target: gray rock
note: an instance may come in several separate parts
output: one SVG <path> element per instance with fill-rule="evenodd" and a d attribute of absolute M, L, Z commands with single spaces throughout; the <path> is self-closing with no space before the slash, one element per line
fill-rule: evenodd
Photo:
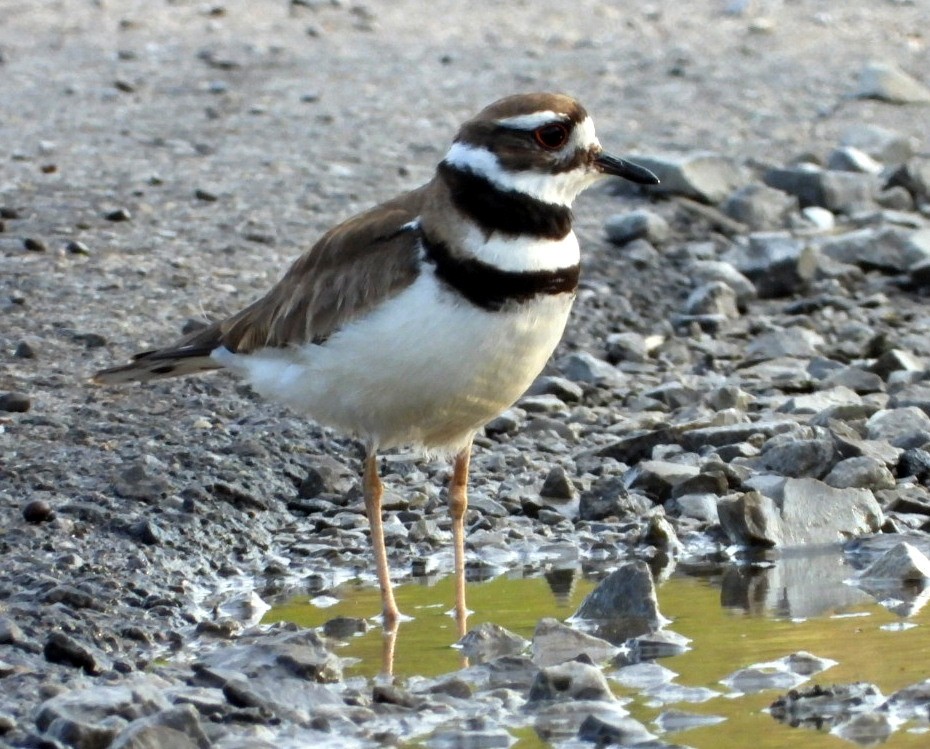
<path fill-rule="evenodd" d="M 900 166 L 888 177 L 887 184 L 888 188 L 902 187 L 916 200 L 925 200 L 930 199 L 930 158 L 910 158 Z"/>
<path fill-rule="evenodd" d="M 877 374 L 857 366 L 845 366 L 831 373 L 820 382 L 826 392 L 831 392 L 836 395 L 850 391 L 855 395 L 883 392 L 885 388 L 882 378 Z M 849 399 L 846 403 L 857 403 L 856 399 Z"/>
<path fill-rule="evenodd" d="M 861 746 L 876 746 L 885 742 L 895 730 L 896 726 L 888 715 L 878 712 L 868 712 L 855 715 L 833 727 L 831 734 Z"/>
<path fill-rule="evenodd" d="M 552 467 L 546 477 L 540 490 L 540 496 L 562 500 L 570 500 L 574 498 L 576 494 L 575 486 L 567 475 L 563 467 L 558 465 Z"/>
<path fill-rule="evenodd" d="M 650 509 L 653 503 L 646 497 L 641 494 L 629 492 L 625 482 L 622 478 L 614 476 L 607 476 L 599 479 L 593 483 L 589 490 L 582 492 L 579 501 L 579 516 L 581 520 L 602 520 L 609 517 L 615 517 L 620 518 L 632 515 L 638 517 Z"/>
<path fill-rule="evenodd" d="M 526 639 L 496 624 L 485 622 L 472 629 L 457 642 L 464 656 L 473 659 L 477 663 L 483 663 L 503 656 L 520 654 L 530 644 Z"/>
<path fill-rule="evenodd" d="M 24 393 L 18 392 L 8 392 L 0 394 L 0 412 L 25 413 L 29 411 L 32 405 L 32 401 L 30 397 Z"/>
<path fill-rule="evenodd" d="M 873 458 L 887 466 L 892 467 L 897 464 L 901 449 L 893 446 L 883 439 L 864 439 L 860 433 L 846 422 L 827 418 L 825 425 L 829 428 L 840 456 L 844 458 L 867 456 Z M 825 414 L 818 414 L 810 422 L 819 424 Z"/>
<path fill-rule="evenodd" d="M 630 644 L 639 660 L 652 660 L 680 655 L 690 650 L 690 639 L 673 631 L 665 629 L 638 636 Z"/>
<path fill-rule="evenodd" d="M 869 439 L 885 441 L 894 447 L 905 449 L 913 447 L 919 447 L 930 441 L 930 416 L 920 408 L 911 406 L 893 409 L 884 409 L 877 412 L 870 417 L 865 424 L 866 435 Z"/>
<path fill-rule="evenodd" d="M 895 391 L 891 396 L 888 403 L 888 408 L 897 409 L 909 407 L 915 407 L 922 410 L 926 413 L 930 414 L 930 382 L 926 381 L 922 381 L 901 388 Z"/>
<path fill-rule="evenodd" d="M 865 65 L 860 72 L 855 95 L 860 98 L 872 98 L 896 104 L 930 103 L 930 89 L 893 64 L 873 61 Z"/>
<path fill-rule="evenodd" d="M 925 584 L 930 583 L 930 559 L 917 548 L 906 542 L 901 542 L 890 548 L 859 573 L 858 578 L 864 581 L 899 584 L 906 583 L 918 583 Z"/>
<path fill-rule="evenodd" d="M 611 364 L 586 352 L 576 352 L 563 357 L 556 362 L 556 368 L 569 380 L 576 383 L 588 383 L 609 386 L 621 386 L 625 381 L 625 376 Z"/>
<path fill-rule="evenodd" d="M 899 371 L 912 372 L 922 372 L 926 368 L 923 361 L 910 352 L 899 349 L 891 349 L 882 353 L 872 366 L 871 370 L 886 381 L 891 373 Z"/>
<path fill-rule="evenodd" d="M 718 495 L 710 493 L 693 493 L 677 496 L 666 506 L 672 514 L 676 514 L 682 517 L 691 518 L 711 525 L 719 523 L 719 516 L 717 510 Z"/>
<path fill-rule="evenodd" d="M 659 611 L 655 588 L 651 572 L 644 562 L 636 561 L 623 564 L 598 584 L 592 592 L 588 594 L 573 617 L 594 625 L 596 635 L 615 643 L 660 629 L 666 621 Z"/>
<path fill-rule="evenodd" d="M 631 717 L 606 718 L 593 715 L 588 715 L 584 720 L 578 730 L 578 739 L 582 741 L 591 742 L 597 747 L 613 746 L 622 747 L 644 745 L 656 738 L 654 734 L 650 733 L 643 725 Z"/>
<path fill-rule="evenodd" d="M 852 146 L 840 146 L 830 153 L 827 160 L 827 168 L 831 170 L 858 172 L 872 174 L 879 174 L 882 169 L 882 164 L 863 151 Z"/>
<path fill-rule="evenodd" d="M 668 223 L 661 215 L 646 209 L 638 209 L 625 214 L 619 214 L 608 218 L 605 224 L 605 229 L 608 239 L 615 244 L 624 245 L 636 239 L 645 239 L 654 244 L 660 244 L 667 239 L 670 231 Z"/>
<path fill-rule="evenodd" d="M 541 667 L 546 667 L 577 659 L 580 655 L 585 655 L 595 664 L 607 661 L 618 653 L 618 648 L 610 642 L 576 630 L 552 618 L 544 618 L 537 623 L 532 642 L 532 657 L 534 662 Z"/>
<path fill-rule="evenodd" d="M 696 428 L 683 432 L 680 438 L 680 444 L 685 450 L 696 452 L 707 446 L 713 447 L 745 442 L 757 435 L 766 439 L 770 438 L 776 434 L 797 432 L 799 426 L 796 422 L 786 421 L 760 421 L 756 422 Z"/>
<path fill-rule="evenodd" d="M 870 456 L 859 456 L 845 459 L 837 463 L 824 478 L 824 482 L 830 486 L 838 489 L 851 488 L 861 488 L 875 491 L 894 488 L 896 482 L 894 476 L 882 461 Z"/>
<path fill-rule="evenodd" d="M 581 401 L 584 395 L 584 391 L 582 387 L 576 383 L 562 377 L 547 375 L 539 376 L 527 392 L 527 395 L 532 395 L 551 394 L 556 396 L 565 403 L 576 403 Z"/>
<path fill-rule="evenodd" d="M 760 334 L 745 347 L 744 354 L 748 361 L 759 361 L 770 360 L 788 357 L 801 359 L 812 358 L 818 356 L 820 347 L 824 344 L 823 338 L 813 330 L 797 327 L 789 327 Z"/>
<path fill-rule="evenodd" d="M 881 207 L 891 211 L 912 212 L 915 208 L 915 200 L 911 193 L 904 188 L 899 186 L 884 187 L 876 196 L 876 203 Z"/>
<path fill-rule="evenodd" d="M 769 546 L 790 547 L 812 544 L 836 543 L 861 535 L 878 531 L 883 522 L 882 512 L 872 492 L 864 489 L 835 489 L 815 479 L 808 478 L 796 479 L 785 480 L 781 496 L 774 498 L 752 491 L 734 498 L 721 499 L 718 505 L 721 523 L 725 531 L 734 543 Z"/>
<path fill-rule="evenodd" d="M 725 259 L 733 263 L 737 269 L 752 281 L 760 297 L 765 298 L 779 297 L 795 293 L 812 280 L 816 271 L 816 259 L 814 251 L 805 243 L 784 232 L 758 232 L 750 235 L 748 245 L 728 254 Z"/>
<path fill-rule="evenodd" d="M 781 438 L 776 437 L 765 444 L 758 460 L 761 467 L 779 475 L 796 478 L 808 477 L 821 478 L 830 471 L 836 459 L 835 449 L 831 439 L 822 438 L 808 439 Z"/>
<path fill-rule="evenodd" d="M 111 668 L 111 662 L 100 650 L 60 631 L 56 631 L 49 634 L 44 645 L 43 652 L 47 661 L 66 665 L 81 669 L 89 675 L 97 675 Z"/>
<path fill-rule="evenodd" d="M 691 263 L 690 270 L 692 277 L 697 281 L 706 284 L 716 282 L 722 282 L 731 288 L 735 293 L 738 308 L 742 308 L 758 296 L 755 285 L 747 277 L 728 262 L 713 260 L 701 260 Z"/>
<path fill-rule="evenodd" d="M 913 266 L 930 259 L 930 252 L 922 240 L 920 233 L 893 227 L 878 228 L 867 228 L 822 240 L 819 246 L 820 251 L 826 256 L 842 263 L 856 265 L 867 270 L 876 270 L 893 273 L 903 273 Z"/>
<path fill-rule="evenodd" d="M 660 502 L 668 498 L 674 487 L 686 480 L 699 475 L 699 470 L 696 466 L 668 461 L 654 460 L 649 460 L 638 463 L 624 475 L 624 482 L 630 489 L 638 489 Z"/>
<path fill-rule="evenodd" d="M 637 163 L 653 171 L 660 178 L 660 184 L 648 188 L 650 192 L 661 194 L 674 194 L 692 198 L 707 203 L 715 204 L 724 200 L 743 180 L 742 171 L 734 161 L 726 157 L 708 151 L 699 151 L 682 154 L 666 154 L 646 155 L 638 154 L 631 158 Z"/>
<path fill-rule="evenodd" d="M 541 702 L 556 701 L 577 701 L 584 700 L 612 702 L 616 700 L 601 670 L 595 666 L 577 661 L 570 661 L 562 664 L 547 667 L 540 670 L 533 683 L 527 699 L 530 706 Z"/>
<path fill-rule="evenodd" d="M 685 302 L 684 311 L 686 315 L 712 315 L 719 316 L 725 319 L 735 319 L 739 317 L 737 293 L 728 285 L 721 281 L 714 281 L 699 286 L 692 291 Z"/>
<path fill-rule="evenodd" d="M 605 342 L 608 359 L 611 363 L 626 362 L 643 363 L 649 361 L 651 350 L 650 341 L 646 336 L 632 331 L 617 333 L 613 333 L 608 336 Z"/>
<path fill-rule="evenodd" d="M 208 749 L 213 745 L 200 725 L 198 712 L 193 705 L 187 704 L 172 707 L 150 716 L 135 720 L 118 734 L 108 749 Z"/>
<path fill-rule="evenodd" d="M 851 214 L 873 206 L 882 183 L 876 175 L 851 172 L 825 170 L 813 164 L 803 164 L 799 166 L 769 169 L 763 177 L 766 184 L 796 197 L 801 207 L 819 206 L 835 213 Z"/>
<path fill-rule="evenodd" d="M 517 405 L 529 414 L 566 414 L 569 410 L 565 403 L 555 395 L 551 394 L 541 394 L 539 395 L 528 395 L 523 397 L 519 400 Z"/>
<path fill-rule="evenodd" d="M 862 404 L 862 398 L 855 392 L 847 387 L 841 385 L 810 394 L 792 397 L 778 408 L 779 412 L 798 414 L 813 414 L 822 413 L 827 409 L 842 406 L 856 406 Z"/>
<path fill-rule="evenodd" d="M 709 392 L 704 400 L 708 406 L 716 411 L 721 411 L 729 409 L 734 409 L 740 411 L 746 411 L 754 400 L 753 396 L 734 385 L 727 385 L 715 389 Z"/>
<path fill-rule="evenodd" d="M 786 224 L 788 216 L 798 210 L 798 202 L 796 198 L 782 191 L 763 184 L 752 184 L 740 188 L 728 197 L 722 208 L 727 215 L 745 225 L 752 231 L 761 231 L 783 228 Z"/>
<path fill-rule="evenodd" d="M 915 141 L 910 138 L 890 129 L 870 123 L 859 123 L 849 126 L 842 134 L 840 140 L 841 145 L 854 147 L 866 153 L 880 162 L 890 164 L 900 164 L 905 162 L 915 154 Z"/>

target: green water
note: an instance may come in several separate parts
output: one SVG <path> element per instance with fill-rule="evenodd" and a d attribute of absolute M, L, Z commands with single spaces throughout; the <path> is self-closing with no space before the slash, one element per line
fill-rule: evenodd
<path fill-rule="evenodd" d="M 826 606 L 815 615 L 799 618 L 778 611 L 783 601 L 798 595 L 798 588 L 777 590 L 772 607 L 752 601 L 742 609 L 721 605 L 732 593 L 722 595 L 720 576 L 697 578 L 676 574 L 658 587 L 660 611 L 672 621 L 668 628 L 691 639 L 691 651 L 657 661 L 678 674 L 675 684 L 716 689 L 722 695 L 700 704 L 680 703 L 655 707 L 635 691 L 616 686 L 617 694 L 635 697 L 628 708 L 633 716 L 648 725 L 661 711 L 669 709 L 726 717 L 723 723 L 663 735 L 665 740 L 700 749 L 745 749 L 749 739 L 755 749 L 840 747 L 855 746 L 824 732 L 782 725 L 762 711 L 782 692 L 773 690 L 737 697 L 724 696 L 728 689 L 718 681 L 740 668 L 804 650 L 839 663 L 805 684 L 867 681 L 876 684 L 884 694 L 930 677 L 930 608 L 903 619 L 864 595 L 852 605 L 830 606 L 831 592 L 843 600 L 846 592 L 828 578 L 809 598 Z M 451 577 L 431 582 L 411 582 L 395 589 L 400 611 L 414 619 L 401 624 L 395 648 L 394 674 L 400 684 L 413 675 L 436 676 L 462 668 L 461 655 L 449 646 L 457 639 L 455 621 L 448 614 L 454 594 Z M 564 579 L 552 585 L 546 578 L 511 575 L 468 585 L 469 628 L 488 620 L 530 639 L 540 618 L 566 619 L 595 584 L 581 577 L 568 585 Z M 380 609 L 378 589 L 347 584 L 336 592 L 339 603 L 321 609 L 302 599 L 271 609 L 265 621 L 288 620 L 313 628 L 338 615 L 372 619 Z M 378 627 L 352 639 L 338 654 L 359 659 L 346 673 L 373 677 L 381 671 L 383 636 Z M 906 727 L 894 733 L 884 746 L 894 749 L 926 747 L 930 744 L 930 734 Z M 517 749 L 535 749 L 547 746 L 529 727 L 518 731 Z M 888 629 L 904 621 L 918 625 L 908 629 Z"/>

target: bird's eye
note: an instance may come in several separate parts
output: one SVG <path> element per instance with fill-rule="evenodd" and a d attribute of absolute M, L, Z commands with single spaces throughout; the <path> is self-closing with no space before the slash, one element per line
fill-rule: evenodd
<path fill-rule="evenodd" d="M 533 131 L 534 136 L 537 143 L 544 148 L 548 150 L 555 150 L 560 148 L 565 145 L 569 138 L 570 132 L 568 126 L 562 123 L 553 123 L 542 126 Z"/>

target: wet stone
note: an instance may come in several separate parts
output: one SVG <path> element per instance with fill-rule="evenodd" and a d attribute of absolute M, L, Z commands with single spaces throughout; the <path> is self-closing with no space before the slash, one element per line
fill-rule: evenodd
<path fill-rule="evenodd" d="M 648 566 L 640 561 L 624 563 L 604 579 L 585 598 L 574 615 L 577 619 L 585 620 L 593 629 L 594 634 L 613 643 L 620 643 L 630 638 L 660 629 L 666 621 L 659 611 L 654 582 Z"/>
<path fill-rule="evenodd" d="M 774 701 L 769 708 L 772 716 L 777 720 L 792 725 L 805 725 L 819 728 L 823 725 L 831 726 L 841 722 L 855 713 L 871 708 L 876 708 L 885 700 L 877 686 L 865 683 L 844 684 L 827 687 L 817 685 L 801 690 L 794 690 Z"/>
<path fill-rule="evenodd" d="M 579 727 L 578 738 L 583 741 L 592 742 L 597 748 L 610 745 L 619 746 L 629 746 L 642 745 L 655 739 L 654 735 L 649 732 L 642 724 L 630 717 L 619 717 L 612 719 L 607 719 L 589 714 Z"/>
<path fill-rule="evenodd" d="M 527 640 L 496 624 L 485 622 L 472 629 L 458 641 L 462 654 L 478 663 L 483 663 L 507 655 L 515 655 L 521 653 L 529 644 Z"/>
<path fill-rule="evenodd" d="M 528 699 L 529 704 L 551 701 L 574 701 L 585 700 L 613 702 L 615 698 L 601 670 L 596 666 L 578 661 L 571 661 L 543 668 L 537 674 L 529 692 Z"/>
<path fill-rule="evenodd" d="M 353 636 L 367 632 L 369 628 L 367 621 L 361 618 L 340 616 L 326 621 L 323 626 L 323 633 L 326 637 L 330 637 L 338 639 L 346 639 Z"/>
<path fill-rule="evenodd" d="M 909 543 L 903 542 L 890 548 L 858 574 L 860 580 L 879 582 L 907 583 L 914 582 L 925 584 L 930 582 L 930 559 L 918 549 Z"/>
<path fill-rule="evenodd" d="M 616 646 L 604 640 L 574 629 L 552 618 L 544 618 L 537 623 L 532 642 L 533 661 L 542 668 L 573 660 L 583 655 L 596 664 L 609 660 L 619 652 Z"/>
<path fill-rule="evenodd" d="M 56 516 L 55 512 L 51 504 L 47 501 L 43 499 L 35 499 L 28 502 L 23 506 L 22 513 L 24 520 L 31 523 L 47 522 L 53 520 Z"/>
<path fill-rule="evenodd" d="M 70 636 L 61 632 L 52 632 L 45 641 L 43 650 L 46 660 L 53 663 L 58 663 L 82 669 L 86 674 L 97 675 L 109 669 L 111 665 L 104 655 L 94 647 L 89 646 Z"/>
<path fill-rule="evenodd" d="M 188 704 L 168 708 L 148 717 L 137 719 L 131 723 L 117 735 L 108 749 L 208 749 L 213 745 L 201 725 L 198 712 L 193 705 Z"/>

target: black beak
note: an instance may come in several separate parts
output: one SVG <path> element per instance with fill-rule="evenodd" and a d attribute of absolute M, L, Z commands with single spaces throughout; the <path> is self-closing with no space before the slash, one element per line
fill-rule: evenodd
<path fill-rule="evenodd" d="M 617 176 L 638 184 L 649 185 L 654 185 L 660 182 L 659 178 L 652 172 L 646 168 L 620 158 L 601 153 L 595 158 L 594 163 L 603 174 Z"/>

